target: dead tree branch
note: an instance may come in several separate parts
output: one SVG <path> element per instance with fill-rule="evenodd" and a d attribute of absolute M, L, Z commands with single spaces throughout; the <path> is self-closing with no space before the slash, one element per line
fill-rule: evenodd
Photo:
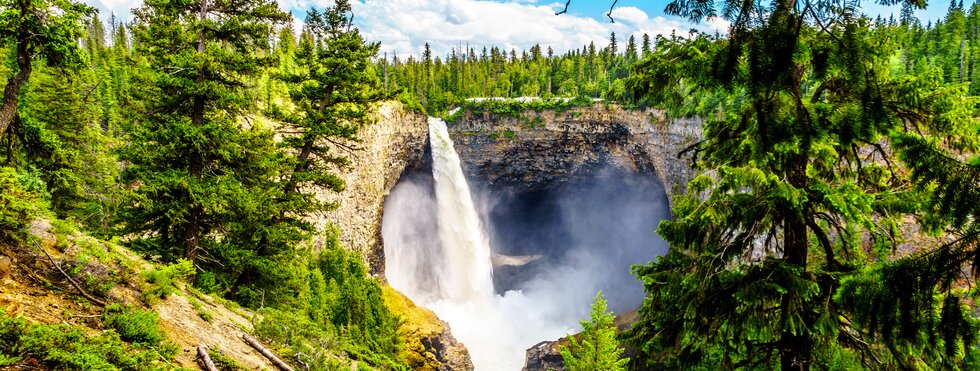
<path fill-rule="evenodd" d="M 205 346 L 202 344 L 197 347 L 198 356 L 197 357 L 201 362 L 205 370 L 210 371 L 218 371 L 217 367 L 211 359 L 207 351 Z"/>
<path fill-rule="evenodd" d="M 57 263 L 55 261 L 39 243 L 35 239 L 34 243 L 35 247 L 41 251 L 49 260 L 54 267 L 65 277 L 69 280 L 69 281 L 82 296 L 96 304 L 103 307 L 106 305 L 105 302 L 93 296 L 86 292 L 76 280 L 61 268 L 61 266 Z"/>

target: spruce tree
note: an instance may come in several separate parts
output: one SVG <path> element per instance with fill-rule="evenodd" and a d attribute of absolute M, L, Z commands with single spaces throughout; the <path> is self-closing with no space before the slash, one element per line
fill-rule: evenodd
<path fill-rule="evenodd" d="M 629 362 L 628 358 L 620 359 L 623 349 L 618 347 L 616 328 L 614 324 L 615 317 L 611 312 L 607 312 L 607 303 L 600 291 L 595 296 L 591 309 L 589 321 L 580 321 L 583 331 L 573 336 L 568 337 L 570 343 L 568 347 L 560 346 L 559 350 L 566 368 L 571 371 L 611 371 L 626 370 L 625 366 Z"/>
<path fill-rule="evenodd" d="M 221 233 L 236 222 L 253 217 L 258 207 L 272 197 L 264 184 L 276 173 L 270 157 L 274 152 L 271 131 L 250 119 L 253 100 L 246 89 L 267 60 L 268 39 L 274 24 L 289 21 L 289 15 L 279 10 L 275 2 L 267 0 L 172 2 L 167 0 L 149 0 L 135 11 L 135 23 L 132 28 L 135 52 L 145 59 L 140 75 L 142 88 L 138 95 L 143 107 L 132 126 L 128 146 L 121 154 L 128 163 L 122 178 L 133 187 L 132 198 L 121 216 L 126 231 L 140 236 L 135 245 L 171 260 L 181 257 L 197 262 L 204 251 L 222 244 Z"/>
<path fill-rule="evenodd" d="M 284 303 L 291 290 L 284 290 L 283 282 L 292 282 L 289 273 L 279 262 L 288 259 L 293 248 L 308 238 L 315 230 L 310 220 L 318 214 L 332 209 L 335 205 L 326 203 L 318 196 L 318 191 L 342 191 L 345 183 L 333 172 L 348 171 L 349 162 L 344 154 L 356 146 L 358 129 L 369 122 L 372 104 L 381 98 L 379 81 L 371 63 L 379 48 L 379 44 L 366 42 L 352 22 L 351 8 L 348 1 L 340 0 L 323 12 L 313 9 L 308 12 L 304 30 L 295 46 L 280 44 L 282 49 L 295 51 L 291 56 L 280 58 L 284 62 L 274 75 L 286 85 L 291 104 L 287 106 L 272 105 L 268 116 L 281 122 L 282 140 L 278 143 L 280 156 L 275 159 L 279 174 L 275 183 L 266 185 L 275 196 L 270 202 L 260 206 L 264 210 L 246 223 L 238 224 L 229 232 L 233 239 L 251 241 L 252 249 L 237 249 L 234 267 L 216 268 L 234 275 L 235 296 L 246 305 L 258 305 L 263 292 Z"/>
<path fill-rule="evenodd" d="M 893 73 L 889 62 L 897 50 L 851 9 L 822 2 L 775 1 L 769 8 L 742 1 L 720 13 L 734 24 L 728 39 L 717 42 L 704 35 L 688 40 L 673 38 L 657 45 L 650 58 L 637 67 L 633 87 L 677 113 L 690 112 L 691 103 L 708 103 L 692 109 L 704 116 L 704 139 L 688 148 L 702 173 L 689 184 L 688 192 L 674 199 L 674 219 L 662 222 L 658 232 L 672 247 L 658 262 L 634 268 L 649 294 L 640 311 L 641 321 L 631 330 L 630 343 L 647 354 L 651 361 L 670 367 L 775 368 L 799 370 L 840 367 L 917 368 L 926 365 L 959 368 L 975 367 L 977 320 L 962 305 L 962 295 L 951 284 L 974 255 L 975 241 L 956 248 L 942 246 L 903 258 L 890 254 L 901 245 L 901 224 L 919 214 L 933 188 L 942 192 L 948 184 L 962 184 L 929 171 L 943 162 L 915 151 L 916 133 L 945 138 L 954 144 L 976 134 L 962 86 L 945 87 L 941 72 L 914 76 Z M 719 14 L 710 2 L 678 0 L 667 5 L 668 13 L 698 19 Z M 914 189 L 897 159 L 906 159 L 920 178 L 935 183 Z M 924 226 L 949 213 L 937 206 L 936 217 L 919 219 Z M 949 210 L 972 215 L 960 205 Z M 964 176 L 971 173 L 949 164 Z"/>

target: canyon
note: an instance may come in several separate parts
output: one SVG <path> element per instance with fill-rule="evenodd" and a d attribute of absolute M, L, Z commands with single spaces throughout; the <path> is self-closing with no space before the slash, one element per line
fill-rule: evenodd
<path fill-rule="evenodd" d="M 599 179 L 616 182 L 615 193 L 647 194 L 646 199 L 662 199 L 659 214 L 638 219 L 652 219 L 651 225 L 636 225 L 654 241 L 655 220 L 669 217 L 669 196 L 683 191 L 693 172 L 689 157 L 679 155 L 699 140 L 701 131 L 699 119 L 668 119 L 662 111 L 626 109 L 613 104 L 597 103 L 588 107 L 576 107 L 560 110 L 522 110 L 517 113 L 495 113 L 491 110 L 464 108 L 447 118 L 449 133 L 466 176 L 474 190 L 477 205 L 484 217 L 495 220 L 489 231 L 494 246 L 511 246 L 510 251 L 494 251 L 494 284 L 502 295 L 507 289 L 521 289 L 521 283 L 543 270 L 554 270 L 556 265 L 539 258 L 548 251 L 530 245 L 548 245 L 554 237 L 535 236 L 529 228 L 548 230 L 552 225 L 530 225 L 528 217 L 547 219 L 568 202 L 555 199 L 557 195 L 591 187 Z M 349 155 L 353 171 L 341 172 L 347 186 L 342 193 L 322 195 L 337 204 L 337 208 L 317 221 L 324 229 L 328 224 L 339 230 L 344 245 L 360 252 L 368 263 L 373 275 L 384 279 L 386 244 L 382 228 L 389 197 L 398 184 L 406 179 L 422 179 L 421 184 L 431 183 L 431 150 L 425 116 L 407 111 L 398 103 L 385 103 L 378 107 L 374 122 L 362 128 L 359 141 L 337 149 Z M 443 369 L 471 369 L 473 364 L 457 355 L 467 354 L 445 323 L 440 320 L 423 328 L 442 327 L 444 331 L 430 331 L 422 342 L 433 361 L 429 365 Z M 647 212 L 647 201 L 623 198 L 619 209 L 637 204 L 638 212 Z M 620 302 L 638 303 L 642 296 L 635 286 L 632 292 L 618 294 L 635 297 L 626 301 L 616 299 L 617 292 L 606 292 Z M 601 199 L 613 196 L 610 189 L 573 199 Z M 454 360 L 431 355 L 457 354 Z M 595 207 L 603 207 L 602 201 L 591 201 Z M 621 273 L 628 279 L 627 265 Z M 532 204 L 531 210 L 520 205 Z"/>

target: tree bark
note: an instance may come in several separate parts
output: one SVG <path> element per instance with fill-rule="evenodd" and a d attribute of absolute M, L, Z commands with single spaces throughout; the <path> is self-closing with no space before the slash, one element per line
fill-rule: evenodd
<path fill-rule="evenodd" d="M 800 294 L 793 288 L 789 288 L 783 296 L 781 301 L 782 317 L 780 322 L 783 327 L 779 342 L 780 348 L 780 363 L 782 371 L 795 370 L 805 371 L 809 370 L 812 362 L 812 340 L 807 332 L 810 322 L 805 306 L 800 301 Z M 789 211 L 784 217 L 784 243 L 783 260 L 787 263 L 801 268 L 801 274 L 806 274 L 807 258 L 809 245 L 804 212 Z M 807 182 L 805 173 L 806 165 L 806 158 L 802 156 L 798 156 L 789 160 L 788 180 L 795 187 L 799 189 L 806 189 Z M 787 322 L 801 317 L 806 323 L 797 327 L 796 334 L 788 330 Z"/>
<path fill-rule="evenodd" d="M 188 221 L 184 235 L 184 257 L 195 264 L 200 242 L 201 228 L 201 220 L 203 212 L 202 206 L 198 205 L 193 205 L 188 216 Z M 196 94 L 193 99 L 192 104 L 191 121 L 196 128 L 204 125 L 205 97 Z M 203 169 L 203 155 L 195 150 L 190 153 L 190 171 L 192 176 L 198 181 L 202 179 Z M 202 25 L 198 35 L 196 50 L 199 55 L 205 53 L 205 31 Z M 202 23 L 205 22 L 207 17 L 207 0 L 201 0 L 200 5 L 198 22 Z M 197 79 L 197 83 L 203 83 L 205 71 L 199 69 Z"/>
<path fill-rule="evenodd" d="M 269 350 L 263 346 L 256 340 L 252 338 L 246 334 L 242 334 L 243 340 L 267 358 L 279 368 L 285 371 L 293 371 L 293 368 L 287 364 L 275 355 Z"/>
<path fill-rule="evenodd" d="M 2 104 L 0 104 L 0 137 L 4 134 L 14 120 L 17 114 L 19 99 L 19 95 L 22 87 L 26 83 L 32 72 L 32 60 L 25 41 L 26 36 L 18 36 L 16 61 L 19 69 L 18 72 L 9 78 L 3 92 Z"/>

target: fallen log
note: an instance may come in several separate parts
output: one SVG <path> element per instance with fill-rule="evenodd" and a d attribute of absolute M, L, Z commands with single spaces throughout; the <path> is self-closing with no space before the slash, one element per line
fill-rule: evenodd
<path fill-rule="evenodd" d="M 206 371 L 218 371 L 216 366 L 211 359 L 207 351 L 205 346 L 202 344 L 197 347 L 198 357 L 201 361 Z"/>
<path fill-rule="evenodd" d="M 43 247 L 36 241 L 34 241 L 35 248 L 40 250 L 48 258 L 51 263 L 64 277 L 68 279 L 71 284 L 82 296 L 96 304 L 100 306 L 105 307 L 107 303 L 91 295 L 83 289 L 79 283 L 70 275 L 61 268 L 61 267 Z"/>
<path fill-rule="evenodd" d="M 246 334 L 242 334 L 243 340 L 267 358 L 274 364 L 282 370 L 287 371 L 294 371 L 292 367 L 287 364 L 279 358 L 269 350 L 263 346 L 256 340 L 252 338 Z"/>

